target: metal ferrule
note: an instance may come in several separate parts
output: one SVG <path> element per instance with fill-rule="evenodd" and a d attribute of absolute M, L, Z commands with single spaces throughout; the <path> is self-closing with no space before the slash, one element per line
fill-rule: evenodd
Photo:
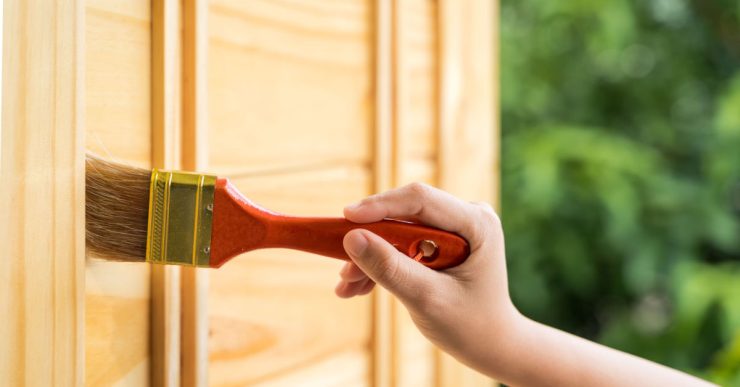
<path fill-rule="evenodd" d="M 216 176 L 182 172 L 161 171 L 154 169 L 151 175 L 148 226 L 146 254 L 146 261 L 154 263 L 209 267 L 214 195 Z"/>

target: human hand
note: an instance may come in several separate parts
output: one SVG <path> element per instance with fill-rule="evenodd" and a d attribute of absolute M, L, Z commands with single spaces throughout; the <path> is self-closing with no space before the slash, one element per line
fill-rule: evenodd
<path fill-rule="evenodd" d="M 351 259 L 340 272 L 341 279 L 335 290 L 338 296 L 346 298 L 369 293 L 376 283 L 389 290 L 404 304 L 420 331 L 439 347 L 466 363 L 475 366 L 478 351 L 490 351 L 490 348 L 480 348 L 480 335 L 493 336 L 486 339 L 487 344 L 500 335 L 503 340 L 519 315 L 511 302 L 508 290 L 502 227 L 499 218 L 488 204 L 465 202 L 445 192 L 423 184 L 414 183 L 401 188 L 368 197 L 357 204 L 345 208 L 344 213 L 348 220 L 359 223 L 375 222 L 387 218 L 410 220 L 454 232 L 467 239 L 472 253 L 462 265 L 438 272 L 430 269 L 404 255 L 383 239 L 369 231 L 361 229 L 352 230 L 344 237 L 344 247 Z"/>
<path fill-rule="evenodd" d="M 461 265 L 441 271 L 434 271 L 409 258 L 377 235 L 362 229 L 355 229 L 345 234 L 344 247 L 351 259 L 340 272 L 341 279 L 336 289 L 337 296 L 346 298 L 369 293 L 376 283 L 389 290 L 404 304 L 420 331 L 436 345 L 469 366 L 510 385 L 541 386 L 601 385 L 608 386 L 637 385 L 688 385 L 705 386 L 710 384 L 695 377 L 629 354 L 597 344 L 530 320 L 520 314 L 513 305 L 508 292 L 503 231 L 498 217 L 488 204 L 466 203 L 447 193 L 422 184 L 416 183 L 367 198 L 355 205 L 345 208 L 345 218 L 358 223 L 376 222 L 386 218 L 410 220 L 454 232 L 465 238 L 470 243 L 471 255 Z"/>

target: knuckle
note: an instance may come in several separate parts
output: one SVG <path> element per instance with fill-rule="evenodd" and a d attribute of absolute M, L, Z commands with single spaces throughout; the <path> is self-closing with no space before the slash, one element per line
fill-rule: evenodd
<path fill-rule="evenodd" d="M 373 194 L 375 195 L 371 195 L 364 198 L 360 201 L 360 204 L 363 205 L 371 204 L 377 202 L 381 199 L 381 195 L 383 194 Z"/>
<path fill-rule="evenodd" d="M 501 231 L 502 227 L 501 220 L 490 204 L 483 202 L 474 202 L 470 204 L 473 206 L 473 219 L 475 219 L 470 225 L 468 232 L 471 237 L 471 242 L 477 245 L 481 244 L 492 235 L 495 235 Z"/>
<path fill-rule="evenodd" d="M 472 203 L 477 207 L 478 214 L 482 222 L 485 226 L 497 228 L 501 228 L 501 221 L 499 216 L 492 207 L 489 203 L 483 202 Z"/>
<path fill-rule="evenodd" d="M 502 228 L 502 222 L 499 216 L 496 212 L 492 211 L 489 214 L 488 212 L 485 218 L 487 223 L 497 230 L 501 230 Z"/>
<path fill-rule="evenodd" d="M 407 185 L 406 188 L 415 198 L 419 199 L 423 199 L 429 196 L 431 191 L 432 187 L 427 184 L 419 182 L 414 182 Z"/>
<path fill-rule="evenodd" d="M 473 201 L 475 202 L 470 202 L 479 209 L 485 212 L 491 213 L 495 213 L 494 209 L 493 208 L 490 203 L 482 201 Z"/>

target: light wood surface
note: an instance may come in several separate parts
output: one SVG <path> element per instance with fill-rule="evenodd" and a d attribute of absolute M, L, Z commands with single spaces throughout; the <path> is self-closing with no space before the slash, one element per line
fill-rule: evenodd
<path fill-rule="evenodd" d="M 395 19 L 396 27 L 394 56 L 395 54 L 396 120 L 395 138 L 399 161 L 396 166 L 398 172 L 396 184 L 404 184 L 419 178 L 412 172 L 412 163 L 423 161 L 436 162 L 437 146 L 435 139 L 435 134 L 438 128 L 437 111 L 437 62 L 438 26 L 436 21 L 437 9 L 437 2 L 421 0 L 396 1 Z"/>
<path fill-rule="evenodd" d="M 361 362 L 351 362 L 357 367 L 342 370 L 345 377 L 360 380 L 369 372 L 369 299 L 341 300 L 332 294 L 341 261 L 298 252 L 283 250 L 262 250 L 242 255 L 211 274 L 209 298 L 210 326 L 210 384 L 218 386 L 250 384 L 307 372 L 319 363 L 342 362 L 348 351 L 365 360 Z M 367 193 L 371 183 L 367 169 L 362 166 L 340 166 L 321 170 L 240 178 L 233 180 L 243 193 L 256 202 L 276 211 L 300 215 L 340 215 L 342 203 L 359 199 Z M 316 373 L 316 383 L 333 380 L 334 376 L 328 374 L 321 377 Z"/>
<path fill-rule="evenodd" d="M 85 371 L 85 384 L 91 386 L 111 385 L 117 383 L 128 385 L 147 385 L 149 377 L 149 282 L 148 267 L 144 264 L 108 262 L 91 257 L 87 262 L 85 297 L 86 308 L 85 321 L 85 348 L 86 352 Z"/>
<path fill-rule="evenodd" d="M 316 215 L 340 215 L 342 206 L 371 193 L 371 147 L 372 81 L 370 3 L 363 1 L 324 2 L 212 1 L 209 7 L 208 89 L 209 93 L 209 166 L 221 174 L 231 176 L 247 196 L 271 209 L 293 214 Z M 333 289 L 341 262 L 302 253 L 275 250 L 248 253 L 211 274 L 208 303 L 210 317 L 210 357 L 209 380 L 211 385 L 240 385 L 256 383 L 286 385 L 306 377 L 318 385 L 368 384 L 370 369 L 370 299 L 346 301 L 335 298 Z M 316 372 L 342 365 L 341 375 Z"/>
<path fill-rule="evenodd" d="M 182 168 L 186 170 L 199 171 L 207 171 L 208 151 L 207 120 L 208 92 L 207 86 L 208 0 L 186 0 L 182 3 L 182 89 Z M 208 382 L 208 305 L 209 269 L 183 267 L 182 272 L 181 285 L 181 326 L 182 330 L 181 341 L 182 348 L 181 359 L 181 385 L 188 387 L 206 387 Z"/>
<path fill-rule="evenodd" d="M 466 200 L 485 201 L 497 206 L 499 186 L 498 147 L 499 130 L 497 119 L 497 89 L 494 79 L 498 76 L 495 58 L 497 54 L 496 22 L 498 1 L 454 0 L 440 0 L 438 17 L 441 30 L 439 49 L 440 75 L 439 80 L 440 94 L 438 111 L 440 126 L 437 139 L 439 145 L 438 174 L 440 187 Z M 437 376 L 439 385 L 468 387 L 493 384 L 489 379 L 462 365 L 448 355 L 440 352 L 438 356 Z"/>
<path fill-rule="evenodd" d="M 354 187 L 341 182 L 321 184 L 321 176 L 343 170 L 367 170 L 367 194 L 418 180 L 451 188 L 461 195 L 494 202 L 493 135 L 495 109 L 485 110 L 486 103 L 493 107 L 493 77 L 486 78 L 482 68 L 493 65 L 491 60 L 471 65 L 471 61 L 492 53 L 491 36 L 473 37 L 473 45 L 456 40 L 494 28 L 484 19 L 493 4 L 386 0 L 358 7 L 359 2 L 345 2 L 329 11 L 325 2 L 214 1 L 209 8 L 209 159 L 211 168 L 236 178 L 248 197 L 265 195 L 263 205 L 290 213 L 325 214 L 351 201 L 343 196 Z M 281 276 L 281 257 L 303 273 L 318 269 L 304 253 L 250 252 L 213 274 L 209 292 L 211 324 L 209 381 L 216 385 L 268 384 L 283 385 L 286 381 L 332 385 L 334 378 L 309 372 L 346 357 L 339 348 L 318 360 L 307 360 L 324 346 L 294 344 L 302 339 L 283 320 L 304 305 L 332 304 L 331 298 L 313 300 L 312 292 Z M 459 381 L 467 386 L 488 385 L 492 382 L 439 353 L 417 330 L 405 310 L 384 291 L 376 291 L 371 299 L 371 324 L 366 326 L 370 353 L 363 352 L 370 369 L 343 369 L 343 375 L 366 375 L 368 379 L 342 379 L 346 385 L 369 383 L 380 386 L 456 386 Z M 312 326 L 318 312 L 305 312 L 300 320 L 320 332 L 321 325 Z M 481 10 L 474 26 L 465 26 L 460 17 Z M 349 333 L 340 333 L 335 343 L 350 342 Z M 358 8 L 370 18 L 353 21 Z M 468 168 L 462 179 L 455 176 L 456 168 Z M 278 291 L 293 295 L 288 300 L 271 294 Z M 358 102 L 367 104 L 363 113 L 356 115 Z M 301 349 L 286 354 L 283 345 Z M 326 271 L 327 282 L 337 275 Z M 443 97 L 443 89 L 453 94 Z M 469 98 L 479 99 L 471 106 Z"/>
<path fill-rule="evenodd" d="M 317 360 L 310 365 L 294 372 L 274 376 L 267 380 L 255 383 L 254 386 L 263 387 L 292 387 L 296 386 L 309 387 L 321 387 L 370 386 L 369 382 L 371 378 L 368 372 L 357 372 L 358 369 L 362 370 L 366 368 L 368 360 L 365 349 L 345 351 L 335 353 L 331 358 Z"/>
<path fill-rule="evenodd" d="M 181 169 L 181 143 L 182 139 L 181 112 L 181 45 L 180 0 L 159 0 L 151 2 L 151 88 L 152 166 L 156 168 Z M 181 268 L 176 266 L 151 265 L 151 294 L 150 345 L 151 357 L 150 380 L 151 385 L 173 387 L 180 385 L 181 319 Z"/>
<path fill-rule="evenodd" d="M 372 193 L 379 193 L 392 188 L 394 176 L 394 159 L 393 136 L 394 124 L 393 47 L 394 29 L 391 21 L 394 13 L 392 0 L 379 0 L 374 2 L 373 18 L 374 36 L 373 62 L 374 66 L 374 116 L 372 164 Z M 393 300 L 391 294 L 378 286 L 371 294 L 372 304 L 371 348 L 372 354 L 372 364 L 371 385 L 378 387 L 388 387 L 394 384 L 396 358 L 393 329 L 395 317 L 392 307 Z"/>
<path fill-rule="evenodd" d="M 497 202 L 498 144 L 495 39 L 497 1 L 407 0 L 247 0 L 97 0 L 58 2 L 6 2 L 3 59 L 3 123 L 0 139 L 0 239 L 9 258 L 0 274 L 0 305 L 8 316 L 0 329 L 0 385 L 241 386 L 485 386 L 492 382 L 438 351 L 417 331 L 404 308 L 386 292 L 377 289 L 372 296 L 341 301 L 332 294 L 341 262 L 295 251 L 269 250 L 244 254 L 215 271 L 158 267 L 134 263 L 107 262 L 83 255 L 83 148 L 130 165 L 206 170 L 230 177 L 247 196 L 270 209 L 292 214 L 340 216 L 342 207 L 365 196 L 416 180 L 435 184 L 465 199 Z"/>
<path fill-rule="evenodd" d="M 83 43 L 81 1 L 70 1 L 60 4 L 53 1 L 24 2 L 7 0 L 4 5 L 3 90 L 0 178 L 0 239 L 4 255 L 3 266 L 0 270 L 0 309 L 4 315 L 0 328 L 0 386 L 79 386 L 83 380 L 84 334 L 83 330 L 84 252 L 84 163 L 82 121 L 83 78 L 81 70 Z"/>
<path fill-rule="evenodd" d="M 150 71 L 151 31 L 149 2 L 145 0 L 128 1 L 88 0 L 85 7 L 85 116 L 85 147 L 103 157 L 136 166 L 147 167 L 151 166 L 151 124 Z M 91 386 L 118 385 L 143 386 L 148 385 L 150 368 L 150 267 L 145 264 L 108 262 L 89 256 L 85 272 L 85 383 Z"/>
<path fill-rule="evenodd" d="M 497 1 L 455 0 L 440 0 L 439 22 L 441 30 L 439 49 L 440 73 L 439 81 L 440 93 L 438 114 L 440 125 L 439 135 L 437 140 L 440 148 L 439 165 L 439 183 L 442 188 L 467 199 L 488 201 L 494 204 L 498 203 L 498 164 L 499 134 L 497 106 L 499 93 L 494 80 L 498 76 L 496 59 L 497 49 L 496 21 L 498 5 Z"/>
<path fill-rule="evenodd" d="M 367 1 L 306 1 L 288 2 L 214 0 L 209 5 L 209 107 L 211 163 L 232 175 L 264 170 L 268 172 L 369 160 L 371 92 L 369 5 Z"/>
<path fill-rule="evenodd" d="M 394 127 L 395 171 L 394 185 L 398 187 L 415 181 L 436 185 L 436 164 L 437 148 L 435 138 L 438 128 L 436 112 L 436 86 L 437 72 L 436 47 L 438 35 L 438 27 L 436 21 L 437 3 L 423 0 L 395 1 L 394 17 L 395 29 L 394 43 L 395 117 Z M 402 304 L 394 300 L 393 304 L 395 348 L 396 357 L 395 386 L 434 386 L 435 349 L 417 329 Z"/>
<path fill-rule="evenodd" d="M 86 93 L 85 103 L 86 149 L 104 157 L 114 157 L 139 166 L 149 166 L 151 155 L 150 108 L 150 15 L 149 2 L 145 0 L 114 1 L 110 0 L 86 0 L 85 5 L 85 69 L 84 74 Z"/>

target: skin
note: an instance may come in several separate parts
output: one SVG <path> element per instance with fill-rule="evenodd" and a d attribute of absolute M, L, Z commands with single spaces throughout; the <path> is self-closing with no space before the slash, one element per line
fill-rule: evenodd
<path fill-rule="evenodd" d="M 644 359 L 600 345 L 531 320 L 521 314 L 512 303 L 508 289 L 503 229 L 499 219 L 489 204 L 465 202 L 445 192 L 423 184 L 415 183 L 398 189 L 372 196 L 344 209 L 345 218 L 363 224 L 389 218 L 412 220 L 457 233 L 466 239 L 472 248 L 469 258 L 462 265 L 439 272 L 429 269 L 399 252 L 383 239 L 364 229 L 353 230 L 345 235 L 344 246 L 351 259 L 341 270 L 336 292 L 339 297 L 347 298 L 369 294 L 376 282 L 392 293 L 404 304 L 419 330 L 437 346 L 467 365 L 506 384 L 521 386 L 633 386 L 637 385 L 708 386 L 712 384 L 689 375 Z"/>

